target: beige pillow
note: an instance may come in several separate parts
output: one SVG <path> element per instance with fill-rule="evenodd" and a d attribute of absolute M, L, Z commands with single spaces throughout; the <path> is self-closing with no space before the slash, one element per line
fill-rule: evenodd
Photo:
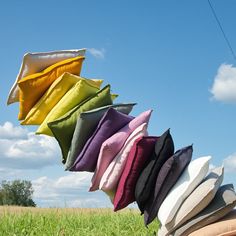
<path fill-rule="evenodd" d="M 199 235 L 206 236 L 231 236 L 236 235 L 236 210 L 234 210 L 232 211 L 219 221 L 204 227 L 190 234 L 189 236 L 201 236 Z"/>

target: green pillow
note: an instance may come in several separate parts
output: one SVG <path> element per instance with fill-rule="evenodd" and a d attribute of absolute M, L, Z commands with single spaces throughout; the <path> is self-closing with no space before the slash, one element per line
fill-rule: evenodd
<path fill-rule="evenodd" d="M 46 117 L 39 127 L 36 133 L 37 134 L 45 134 L 50 136 L 54 136 L 53 135 L 47 124 L 58 119 L 64 115 L 85 100 L 94 95 L 99 91 L 100 87 L 100 86 L 94 84 L 93 80 L 83 79 L 81 78 L 60 100 L 51 110 Z"/>
<path fill-rule="evenodd" d="M 107 110 L 111 107 L 117 110 L 118 111 L 128 115 L 132 110 L 132 109 L 135 104 L 136 103 L 128 103 L 126 104 L 119 104 L 109 105 L 97 108 L 90 111 L 81 113 L 77 120 L 77 121 L 73 137 L 71 142 L 71 146 L 69 151 L 65 165 L 66 170 L 69 170 L 70 168 L 74 163 L 74 162 L 79 154 L 82 150 L 86 142 L 93 133 L 97 126 L 100 120 Z"/>
<path fill-rule="evenodd" d="M 62 154 L 62 158 L 63 158 L 62 162 L 65 163 L 67 155 L 71 145 L 71 142 L 75 128 L 77 120 L 78 116 L 79 118 L 80 113 L 96 108 L 103 106 L 112 104 L 112 98 L 110 92 L 110 85 L 106 85 L 102 90 L 100 90 L 94 95 L 84 101 L 75 107 L 64 115 L 58 119 L 54 121 L 48 123 L 48 126 L 57 140 L 61 148 Z"/>

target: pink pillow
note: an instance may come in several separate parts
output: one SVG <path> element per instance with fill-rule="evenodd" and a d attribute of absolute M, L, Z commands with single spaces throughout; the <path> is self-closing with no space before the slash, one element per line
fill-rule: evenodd
<path fill-rule="evenodd" d="M 103 175 L 110 163 L 121 149 L 129 135 L 139 126 L 144 123 L 148 124 L 152 111 L 153 110 L 149 110 L 142 113 L 131 121 L 103 143 L 101 147 L 97 163 L 96 169 L 91 181 L 92 183 L 89 191 L 93 191 L 98 190 L 100 181 Z"/>
<path fill-rule="evenodd" d="M 151 157 L 153 152 L 154 152 L 155 144 L 158 138 L 159 137 L 152 137 L 148 136 L 146 137 L 142 137 L 136 140 L 128 156 L 124 171 L 123 172 L 119 181 L 117 189 L 114 200 L 114 211 L 116 211 L 126 207 L 127 206 L 131 203 L 135 201 L 135 189 L 136 183 L 140 175 L 140 174 L 145 167 Z"/>
<path fill-rule="evenodd" d="M 131 134 L 126 141 L 123 147 L 122 148 L 112 161 L 106 170 L 102 177 L 100 182 L 99 189 L 105 191 L 110 197 L 112 201 L 115 193 L 118 183 L 121 176 L 125 167 L 128 155 L 135 141 L 139 138 L 147 135 L 147 123 L 143 123 L 143 124 L 136 128 Z"/>

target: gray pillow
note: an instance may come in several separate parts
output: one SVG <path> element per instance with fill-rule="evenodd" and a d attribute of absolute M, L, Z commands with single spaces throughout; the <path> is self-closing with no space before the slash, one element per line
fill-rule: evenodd
<path fill-rule="evenodd" d="M 120 103 L 122 104 L 117 104 L 109 105 L 101 107 L 85 112 L 81 113 L 78 118 L 72 140 L 70 149 L 68 153 L 65 165 L 66 170 L 70 169 L 74 163 L 74 162 L 79 154 L 82 150 L 85 144 L 95 130 L 100 120 L 107 110 L 111 107 L 120 112 L 128 115 L 132 110 L 134 105 L 136 105 L 136 103 L 129 103 L 125 104 Z"/>
<path fill-rule="evenodd" d="M 189 196 L 183 203 L 179 209 L 177 213 L 171 222 L 160 229 L 159 235 L 167 235 L 172 232 L 177 228 L 196 215 L 208 206 L 215 196 L 215 195 L 223 181 L 224 169 L 223 167 L 219 167 L 214 169 L 209 174 L 203 181 Z"/>
<path fill-rule="evenodd" d="M 193 232 L 194 231 L 217 221 L 223 217 L 227 214 L 235 207 L 236 203 L 236 195 L 232 184 L 228 184 L 221 187 L 220 187 L 215 196 L 215 197 L 211 203 L 202 211 L 179 228 L 172 234 L 170 235 L 179 236 L 186 236 Z"/>

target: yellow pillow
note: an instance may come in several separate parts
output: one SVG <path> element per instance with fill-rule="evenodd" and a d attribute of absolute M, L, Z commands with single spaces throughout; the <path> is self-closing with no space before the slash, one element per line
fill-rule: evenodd
<path fill-rule="evenodd" d="M 36 134 L 47 134 L 45 135 L 53 136 L 53 135 L 47 124 L 48 123 L 53 121 L 57 119 L 62 116 L 76 106 L 82 102 L 86 99 L 95 94 L 100 89 L 95 86 L 91 85 L 87 80 L 82 80 L 77 83 L 76 83 L 74 87 L 70 89 L 54 107 L 48 114 L 47 116 L 36 132 Z"/>
<path fill-rule="evenodd" d="M 20 123 L 23 125 L 39 125 L 43 122 L 47 115 L 52 109 L 60 100 L 75 84 L 81 80 L 84 80 L 84 78 L 66 72 L 53 82 L 53 83 L 46 92 L 40 99 L 33 107 L 27 115 L 25 119 Z M 101 80 L 87 80 L 90 84 L 98 88 L 100 88 L 101 85 L 103 81 Z"/>
<path fill-rule="evenodd" d="M 18 119 L 20 120 L 24 119 L 30 110 L 37 102 L 42 96 L 53 82 L 61 75 L 65 72 L 68 72 L 79 75 L 82 67 L 82 63 L 85 57 L 79 55 L 78 57 L 67 59 L 60 62 L 54 64 L 50 66 L 41 72 L 30 75 L 22 79 L 18 83 L 19 88 L 20 108 Z"/>

